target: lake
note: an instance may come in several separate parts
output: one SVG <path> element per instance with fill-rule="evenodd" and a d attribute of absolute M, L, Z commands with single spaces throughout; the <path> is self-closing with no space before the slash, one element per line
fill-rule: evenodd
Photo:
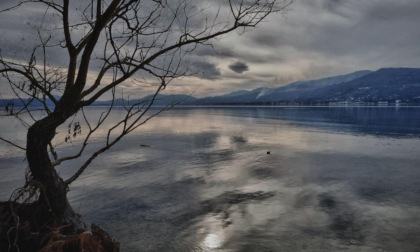
<path fill-rule="evenodd" d="M 85 173 L 72 186 L 69 195 L 73 207 L 83 215 L 86 222 L 100 225 L 121 242 L 123 251 L 420 251 L 420 108 L 390 107 L 264 107 L 186 108 L 180 107 L 164 113 L 153 119 L 123 140 L 112 149 L 95 160 Z M 5 201 L 15 187 L 21 185 L 26 165 L 23 154 L 2 143 L 0 147 L 1 168 L 0 199 Z M 25 135 L 15 122 L 6 122 L 3 117 L 0 125 L 4 135 L 24 142 Z M 62 165 L 58 170 L 66 178 L 81 164 L 81 159 Z M 71 144 L 61 144 L 58 150 L 59 154 L 77 151 L 74 146 L 79 141 L 76 137 Z M 104 132 L 100 132 L 88 146 L 93 149 L 101 145 Z M 93 108 L 88 111 L 94 118 L 102 108 Z M 121 117 L 121 110 L 111 113 L 111 119 Z"/>

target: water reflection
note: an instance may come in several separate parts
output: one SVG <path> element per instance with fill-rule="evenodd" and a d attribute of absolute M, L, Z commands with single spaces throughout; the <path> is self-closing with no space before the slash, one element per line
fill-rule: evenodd
<path fill-rule="evenodd" d="M 215 234 L 211 233 L 206 236 L 203 242 L 203 246 L 204 246 L 211 249 L 215 249 L 220 247 L 223 243 L 223 239 L 221 235 L 219 234 Z"/>
<path fill-rule="evenodd" d="M 122 242 L 123 251 L 380 251 L 417 251 L 420 247 L 420 185 L 419 154 L 420 138 L 420 109 L 408 108 L 301 108 L 297 109 L 277 108 L 238 108 L 220 109 L 202 108 L 198 109 L 179 109 L 166 113 L 147 124 L 95 162 L 72 187 L 71 200 L 89 222 L 95 222 L 106 228 Z M 0 178 L 3 196 L 22 177 L 12 169 L 21 165 L 15 156 L 1 153 L 9 166 L 0 168 L 2 173 L 7 175 Z M 70 174 L 80 161 L 64 163 L 60 170 L 62 175 Z M 101 146 L 101 132 L 98 132 L 90 146 Z M 61 153 L 78 148 L 70 144 L 60 148 Z"/>

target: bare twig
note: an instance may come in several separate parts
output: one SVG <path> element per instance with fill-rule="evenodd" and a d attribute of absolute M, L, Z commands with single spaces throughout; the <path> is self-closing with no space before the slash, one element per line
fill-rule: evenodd
<path fill-rule="evenodd" d="M 11 145 L 24 151 L 26 151 L 26 149 L 14 143 L 13 142 L 3 138 L 3 137 L 0 136 L 0 140 L 1 140 Z"/>

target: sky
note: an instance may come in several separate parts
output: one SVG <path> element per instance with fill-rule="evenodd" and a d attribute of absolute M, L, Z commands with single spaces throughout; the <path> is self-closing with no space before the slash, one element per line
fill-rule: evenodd
<path fill-rule="evenodd" d="M 192 94 L 197 97 L 214 96 L 240 90 L 250 90 L 260 87 L 278 87 L 295 81 L 308 80 L 349 73 L 360 70 L 375 70 L 385 67 L 420 67 L 420 14 L 420 0 L 297 0 L 281 13 L 273 14 L 256 28 L 243 34 L 236 32 L 212 41 L 213 47 L 201 47 L 194 51 L 191 60 L 191 68 L 199 75 L 184 77 L 173 81 L 165 92 L 174 93 Z M 31 31 L 31 25 L 36 23 L 42 10 L 34 8 L 23 8 L 0 16 L 0 48 L 4 51 L 15 51 L 14 55 L 18 57 L 22 44 L 31 42 L 20 38 Z M 127 93 L 137 93 L 136 88 L 127 83 L 124 87 Z M 0 8 L 4 7 L 10 0 L 0 2 Z"/>

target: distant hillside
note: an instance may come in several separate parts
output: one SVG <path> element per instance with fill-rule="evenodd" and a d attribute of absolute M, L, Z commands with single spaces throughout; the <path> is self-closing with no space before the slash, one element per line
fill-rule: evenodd
<path fill-rule="evenodd" d="M 174 95 L 167 95 L 159 94 L 153 102 L 153 106 L 163 106 L 172 104 L 177 105 L 192 104 L 197 98 L 187 95 L 180 94 Z M 0 108 L 9 110 L 23 107 L 25 104 L 29 104 L 29 108 L 39 108 L 43 106 L 42 103 L 36 100 L 25 99 L 21 100 L 16 98 L 12 99 L 0 99 Z M 140 99 L 124 99 L 118 98 L 113 101 L 114 106 L 119 106 L 139 104 L 147 104 L 151 102 L 153 96 L 149 95 Z M 97 101 L 92 104 L 95 106 L 110 106 L 112 103 L 111 99 L 106 101 Z M 45 101 L 50 108 L 54 108 L 54 104 L 49 99 Z M 57 96 L 56 99 L 60 99 Z"/>
<path fill-rule="evenodd" d="M 420 102 L 420 69 L 406 68 L 384 68 L 352 81 L 347 82 L 318 90 L 311 98 L 316 101 L 341 101 L 345 100 L 350 101 L 364 101 L 368 102 L 387 101 L 391 101 L 400 100 L 406 102 Z"/>
<path fill-rule="evenodd" d="M 277 101 L 305 101 L 311 98 L 314 93 L 320 92 L 320 90 L 324 90 L 329 89 L 333 86 L 335 86 L 358 79 L 366 75 L 371 73 L 371 71 L 360 71 L 349 74 L 331 77 L 321 79 L 317 80 L 313 80 L 297 82 L 275 89 L 275 91 L 269 94 L 268 94 L 258 98 L 264 102 Z"/>
<path fill-rule="evenodd" d="M 196 98 L 188 95 L 178 94 L 170 95 L 166 95 L 161 94 L 157 95 L 153 103 L 154 106 L 163 106 L 171 104 L 178 105 L 182 105 L 189 104 L 193 103 L 196 99 Z M 152 100 L 153 96 L 149 95 L 140 99 L 115 99 L 114 104 L 116 106 L 130 105 L 139 104 L 149 104 Z M 101 106 L 107 106 L 111 105 L 112 101 L 97 101 L 92 105 Z"/>
<path fill-rule="evenodd" d="M 377 71 L 360 71 L 349 74 L 325 78 L 317 80 L 303 81 L 293 83 L 277 88 L 260 88 L 250 91 L 239 91 L 225 95 L 214 97 L 208 97 L 195 100 L 194 104 L 201 104 L 205 105 L 216 104 L 256 104 L 279 103 L 307 103 L 345 101 L 354 102 L 358 101 L 365 102 L 391 101 L 400 100 L 407 103 L 416 103 L 420 102 L 420 69 L 412 68 L 385 68 Z"/>
<path fill-rule="evenodd" d="M 293 101 L 305 99 L 305 97 L 315 90 L 356 79 L 370 73 L 370 71 L 360 71 L 349 74 L 331 77 L 316 80 L 302 81 L 296 82 L 277 88 L 258 88 L 251 91 L 238 91 L 226 95 L 214 97 L 208 97 L 194 101 L 198 104 L 210 104 L 233 103 L 252 103 L 278 101 Z"/>
<path fill-rule="evenodd" d="M 399 99 L 402 103 L 411 104 L 420 104 L 420 69 L 416 68 L 385 68 L 375 71 L 358 71 L 353 73 L 314 80 L 296 82 L 276 88 L 268 88 L 262 87 L 252 90 L 242 90 L 219 96 L 198 99 L 192 96 L 180 94 L 172 95 L 167 95 L 159 94 L 153 104 L 155 106 L 162 106 L 170 104 L 179 105 L 258 105 L 281 104 L 305 104 L 339 102 L 368 102 L 366 103 L 388 102 L 392 103 Z M 152 96 L 147 96 L 140 99 L 116 99 L 113 104 L 118 106 L 141 103 L 147 103 L 151 101 Z M 17 99 L 0 100 L 0 106 L 4 108 L 9 104 L 9 106 L 20 107 L 24 103 Z M 109 106 L 112 101 L 97 101 L 92 105 L 101 106 Z M 38 107 L 43 104 L 34 100 L 31 104 L 32 107 Z M 52 101 L 47 101 L 49 106 L 53 107 Z"/>
<path fill-rule="evenodd" d="M 36 108 L 43 107 L 43 105 L 40 101 L 33 99 L 28 99 L 30 98 L 22 99 L 14 98 L 12 99 L 0 99 L 0 109 L 6 109 L 6 110 L 14 108 L 21 108 L 27 106 L 27 107 Z M 49 108 L 53 108 L 54 107 L 54 103 L 49 99 L 48 100 L 47 98 L 46 103 Z M 58 99 L 58 97 L 55 98 Z"/>

